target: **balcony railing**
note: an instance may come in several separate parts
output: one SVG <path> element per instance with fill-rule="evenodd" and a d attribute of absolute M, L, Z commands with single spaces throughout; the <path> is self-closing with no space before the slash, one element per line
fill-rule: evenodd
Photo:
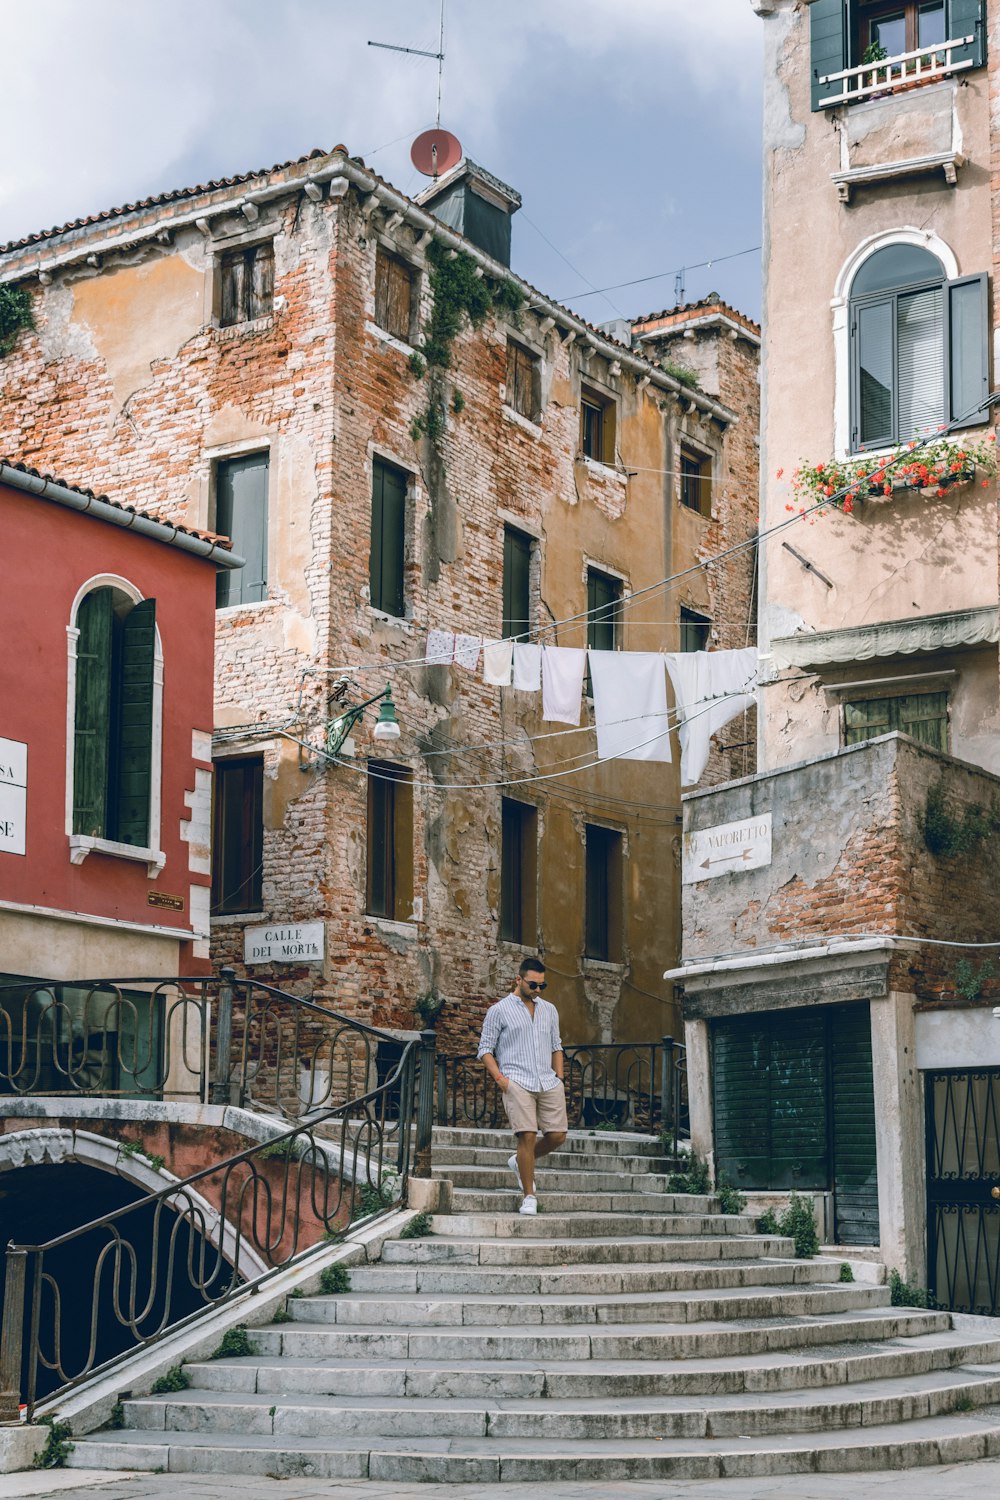
<path fill-rule="evenodd" d="M 954 59 L 955 52 L 974 43 L 974 35 L 952 39 L 932 47 L 923 47 L 913 51 L 886 58 L 876 63 L 861 64 L 820 78 L 820 86 L 841 85 L 841 89 L 820 100 L 824 108 L 903 91 L 919 84 L 935 81 L 959 71 L 976 66 L 973 58 Z"/>

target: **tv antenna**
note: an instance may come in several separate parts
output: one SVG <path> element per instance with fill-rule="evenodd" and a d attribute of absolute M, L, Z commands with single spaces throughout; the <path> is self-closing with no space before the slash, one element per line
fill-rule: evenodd
<path fill-rule="evenodd" d="M 443 66 L 445 58 L 445 12 L 446 0 L 441 0 L 439 34 L 439 46 L 437 52 L 369 40 L 367 45 L 385 50 L 392 50 L 402 53 L 435 59 L 438 63 L 436 126 L 440 130 Z"/>
<path fill-rule="evenodd" d="M 675 275 L 675 286 L 674 290 L 675 300 L 675 305 L 679 306 L 683 305 L 685 298 L 685 267 L 678 269 Z"/>

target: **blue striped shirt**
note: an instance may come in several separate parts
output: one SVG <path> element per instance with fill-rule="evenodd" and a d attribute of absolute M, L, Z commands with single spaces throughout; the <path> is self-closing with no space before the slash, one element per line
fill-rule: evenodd
<path fill-rule="evenodd" d="M 512 992 L 488 1009 L 484 1018 L 478 1055 L 480 1060 L 488 1053 L 493 1055 L 503 1075 L 527 1091 L 542 1092 L 555 1088 L 560 1081 L 552 1067 L 552 1054 L 563 1050 L 560 1037 L 558 1012 L 554 1005 L 538 996 L 534 1002 L 534 1018 L 529 1012 L 527 1005 Z"/>

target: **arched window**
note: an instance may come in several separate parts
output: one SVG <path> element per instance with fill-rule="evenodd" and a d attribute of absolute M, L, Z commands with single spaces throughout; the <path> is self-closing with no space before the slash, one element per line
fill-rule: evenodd
<path fill-rule="evenodd" d="M 988 420 L 988 412 L 977 409 L 989 391 L 987 278 L 985 274 L 948 281 L 940 258 L 918 244 L 899 242 L 883 246 L 864 260 L 855 274 L 850 291 L 851 388 L 851 448 L 855 451 L 901 443 L 958 419 L 968 427 Z"/>
<path fill-rule="evenodd" d="M 115 586 L 100 586 L 88 591 L 78 605 L 75 622 L 77 632 L 73 727 L 72 834 L 148 850 L 151 843 L 151 810 L 153 785 L 155 669 L 157 640 L 154 599 L 137 601 Z"/>

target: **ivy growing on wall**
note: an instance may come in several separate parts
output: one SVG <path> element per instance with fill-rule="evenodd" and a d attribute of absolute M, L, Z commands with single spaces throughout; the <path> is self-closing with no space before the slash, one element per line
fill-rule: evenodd
<path fill-rule="evenodd" d="M 31 298 L 27 290 L 22 287 L 6 284 L 0 286 L 0 357 L 6 356 L 13 348 L 20 332 L 24 329 L 34 329 L 34 321 Z"/>
<path fill-rule="evenodd" d="M 925 846 L 932 855 L 945 858 L 970 853 L 987 837 L 1000 831 L 1000 810 L 995 806 L 987 808 L 977 803 L 967 804 L 960 818 L 955 816 L 947 808 L 943 783 L 939 781 L 929 789 L 922 821 L 922 828 Z"/>

